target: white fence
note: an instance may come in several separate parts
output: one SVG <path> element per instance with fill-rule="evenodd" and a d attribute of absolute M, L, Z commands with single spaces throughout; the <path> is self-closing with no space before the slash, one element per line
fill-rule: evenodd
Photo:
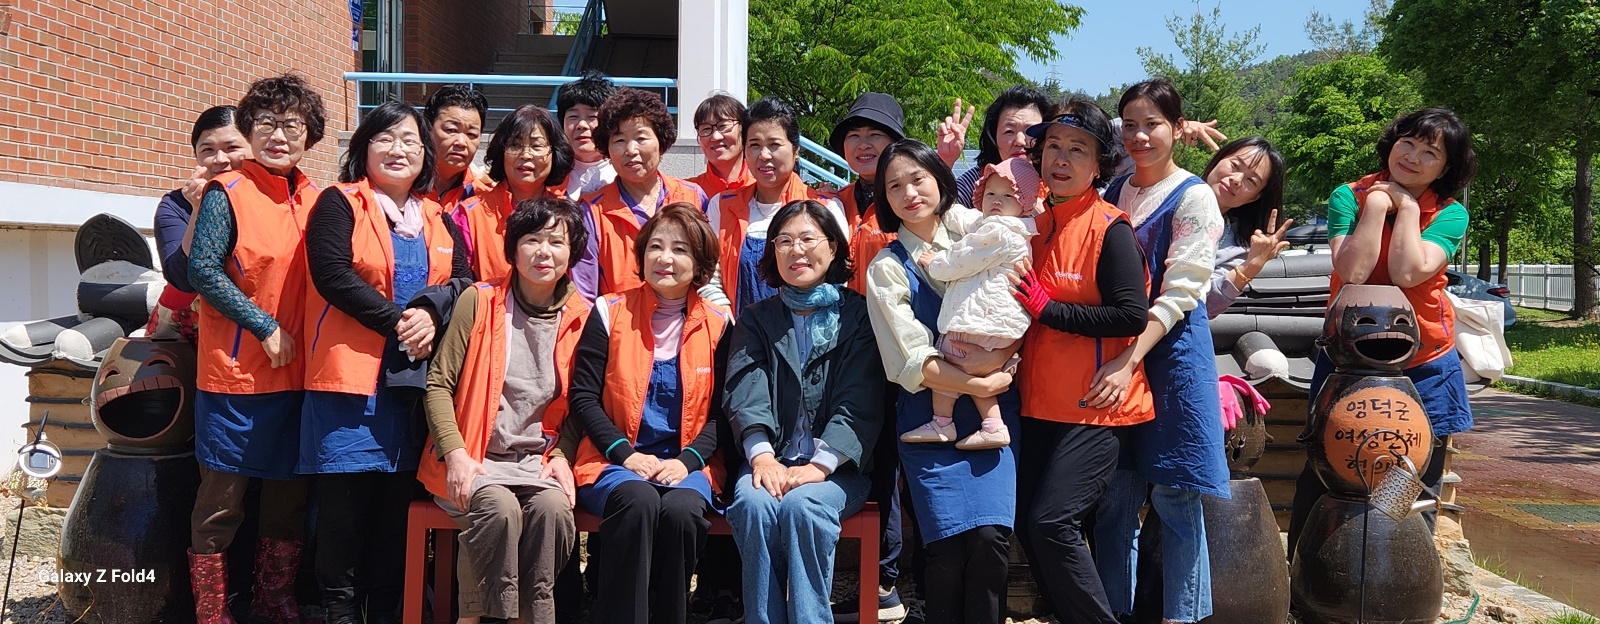
<path fill-rule="evenodd" d="M 1572 265 L 1535 265 L 1515 264 L 1507 266 L 1506 276 L 1495 275 L 1497 266 L 1490 266 L 1491 281 L 1504 284 L 1510 289 L 1510 300 L 1513 305 L 1555 311 L 1570 311 L 1573 305 L 1574 289 L 1574 273 Z M 1478 265 L 1470 264 L 1462 268 L 1456 265 L 1458 269 L 1470 276 L 1477 276 Z M 1600 289 L 1600 277 L 1596 277 L 1596 286 Z"/>

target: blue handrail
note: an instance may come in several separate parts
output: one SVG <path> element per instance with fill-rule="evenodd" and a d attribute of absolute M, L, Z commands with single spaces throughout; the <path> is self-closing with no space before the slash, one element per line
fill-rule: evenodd
<path fill-rule="evenodd" d="M 802 136 L 800 139 L 800 145 L 804 152 L 817 155 L 825 161 L 847 171 L 851 171 L 849 165 L 842 157 L 825 147 L 806 137 Z"/>
<path fill-rule="evenodd" d="M 582 15 L 579 28 L 562 70 L 564 74 L 579 74 L 586 68 L 597 37 L 605 22 L 604 5 L 603 0 L 588 0 Z"/>
<path fill-rule="evenodd" d="M 817 179 L 825 181 L 833 185 L 836 189 L 840 189 L 849 184 L 849 181 L 833 173 L 826 168 L 811 162 L 803 158 L 799 160 L 799 165 L 802 172 L 811 176 Z"/>
<path fill-rule="evenodd" d="M 826 181 L 832 184 L 837 188 L 841 188 L 848 184 L 853 177 L 853 172 L 843 158 L 826 147 L 802 135 L 799 142 L 801 149 L 800 167 L 802 172 L 810 175 L 817 179 Z M 806 159 L 807 155 L 812 155 L 823 162 L 817 163 Z M 842 171 L 843 175 L 834 172 Z"/>

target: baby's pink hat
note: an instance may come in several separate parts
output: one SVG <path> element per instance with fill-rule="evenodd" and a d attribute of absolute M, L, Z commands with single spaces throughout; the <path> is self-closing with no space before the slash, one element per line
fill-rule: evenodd
<path fill-rule="evenodd" d="M 1012 183 L 1016 190 L 1019 202 L 1027 212 L 1022 216 L 1032 216 L 1043 212 L 1044 206 L 1040 175 L 1025 157 L 1013 157 L 996 164 L 986 165 L 974 187 L 973 196 L 973 203 L 978 205 L 971 207 L 982 210 L 982 190 L 992 175 L 997 175 Z"/>

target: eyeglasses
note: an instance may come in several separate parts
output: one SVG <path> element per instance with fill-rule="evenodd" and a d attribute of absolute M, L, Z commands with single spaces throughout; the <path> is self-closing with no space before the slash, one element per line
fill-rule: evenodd
<path fill-rule="evenodd" d="M 395 137 L 386 135 L 379 135 L 371 140 L 371 146 L 384 153 L 391 151 L 397 143 L 406 153 L 417 153 L 423 151 L 424 146 L 422 142 L 416 138 L 412 137 L 407 137 L 399 139 Z"/>
<path fill-rule="evenodd" d="M 788 236 L 780 236 L 771 241 L 777 253 L 787 254 L 794 250 L 798 247 L 799 253 L 807 253 L 828 240 L 827 237 L 807 234 L 797 240 Z"/>
<path fill-rule="evenodd" d="M 717 133 L 724 135 L 729 135 L 739 126 L 738 122 L 730 120 L 715 125 L 705 124 L 697 127 L 698 136 L 704 138 L 708 138 Z"/>
<path fill-rule="evenodd" d="M 504 150 L 509 154 L 514 154 L 519 155 L 525 153 L 530 153 L 535 156 L 543 155 L 549 152 L 551 148 L 550 143 L 540 142 L 529 143 L 531 144 L 515 143 L 507 143 Z"/>
<path fill-rule="evenodd" d="M 269 136 L 281 129 L 286 140 L 292 141 L 302 137 L 307 127 L 303 120 L 296 118 L 278 119 L 267 116 L 254 118 L 252 130 L 256 134 Z"/>

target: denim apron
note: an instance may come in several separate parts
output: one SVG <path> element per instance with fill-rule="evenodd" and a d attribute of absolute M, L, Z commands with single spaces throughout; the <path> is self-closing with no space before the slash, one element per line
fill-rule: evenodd
<path fill-rule="evenodd" d="M 1121 468 L 1136 468 L 1141 479 L 1153 483 L 1222 498 L 1230 497 L 1228 481 L 1214 351 L 1204 299 L 1173 326 L 1143 360 L 1144 370 L 1153 395 L 1155 419 L 1132 427 L 1122 449 Z M 1172 220 L 1186 190 L 1204 181 L 1192 175 L 1169 194 L 1156 211 L 1135 228 L 1136 238 L 1144 251 L 1150 278 L 1150 300 L 1152 304 L 1161 292 L 1172 235 Z M 1118 177 L 1108 188 L 1104 198 L 1115 205 L 1129 176 Z"/>
<path fill-rule="evenodd" d="M 901 389 L 896 408 L 896 439 L 913 509 L 924 545 L 986 525 L 1013 528 L 1016 505 L 1016 459 L 1021 437 L 1013 435 L 1011 445 L 997 449 L 976 451 L 957 450 L 953 444 L 907 443 L 898 441 L 898 435 L 927 423 L 932 417 L 932 391 L 926 388 L 914 394 Z M 935 334 L 942 297 L 920 279 L 915 264 L 902 244 L 897 240 L 888 246 L 901 263 L 910 283 L 911 305 L 918 321 Z M 982 419 L 970 396 L 961 396 L 956 403 L 953 419 L 961 438 L 979 430 Z M 1020 394 L 1014 385 L 997 398 L 1005 424 L 1013 432 L 1020 431 Z"/>
<path fill-rule="evenodd" d="M 656 360 L 653 364 L 634 450 L 663 460 L 676 459 L 681 452 L 682 400 L 680 390 L 679 359 L 675 357 L 668 360 Z M 645 480 L 620 464 L 611 464 L 604 468 L 594 484 L 580 488 L 577 495 L 578 507 L 602 517 L 611 492 L 622 483 Z M 658 490 L 686 488 L 700 493 L 712 509 L 716 509 L 709 480 L 703 471 L 690 471 L 680 483 L 670 486 L 652 482 Z"/>
<path fill-rule="evenodd" d="M 747 235 L 741 247 L 738 266 L 737 287 L 737 301 L 733 302 L 735 318 L 749 305 L 778 294 L 778 289 L 772 287 L 761 277 L 758 266 L 767 242 L 766 238 Z"/>

